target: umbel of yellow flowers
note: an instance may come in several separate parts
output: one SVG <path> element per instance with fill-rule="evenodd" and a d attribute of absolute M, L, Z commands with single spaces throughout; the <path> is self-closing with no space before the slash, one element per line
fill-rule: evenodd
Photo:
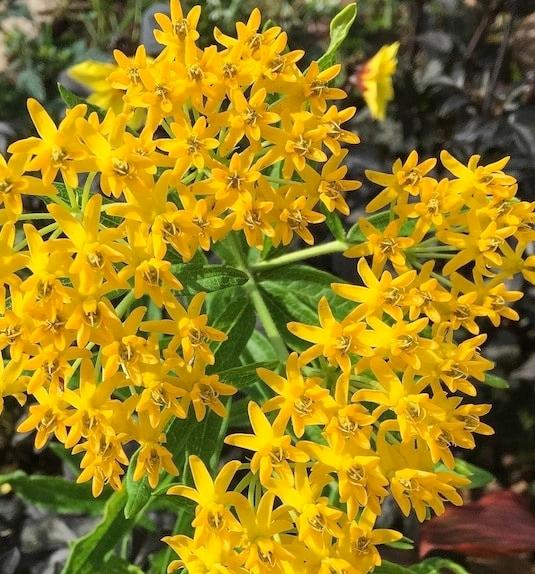
<path fill-rule="evenodd" d="M 356 111 L 335 106 L 346 94 L 330 85 L 341 67 L 322 68 L 313 62 L 304 73 L 297 65 L 304 53 L 287 49 L 287 35 L 276 26 L 261 32 L 260 13 L 255 9 L 246 23 L 236 24 L 236 38 L 214 31 L 218 46 L 197 47 L 200 6 L 184 14 L 178 1 L 172 0 L 170 16 L 158 14 L 155 36 L 164 49 L 155 60 L 148 59 L 142 45 L 131 58 L 116 50 L 116 65 L 107 80 L 121 95 L 103 117 L 81 104 L 69 109 L 58 126 L 35 99 L 27 104 L 38 135 L 12 144 L 0 166 L 0 406 L 7 396 L 31 404 L 19 431 L 35 431 L 35 444 L 40 449 L 53 437 L 82 456 L 80 482 L 91 480 L 95 497 L 108 484 L 119 490 L 128 460 L 124 447 L 128 442 L 140 445 L 133 479 L 145 477 L 156 488 L 162 471 L 177 475 L 173 454 L 166 447 L 166 428 L 174 418 L 194 417 L 200 422 L 209 410 L 225 417 L 224 398 L 237 390 L 207 369 L 214 364 L 213 344 L 227 336 L 207 324 L 202 292 L 187 300 L 171 267 L 173 260 L 187 262 L 233 232 L 242 232 L 250 247 L 288 245 L 296 235 L 312 245 L 310 226 L 326 219 L 317 207 L 347 215 L 346 193 L 360 187 L 358 182 L 346 180 L 343 143 L 358 143 L 358 137 L 341 127 Z M 481 356 L 480 320 L 519 319 L 509 305 L 522 295 L 507 288 L 507 280 L 518 273 L 534 282 L 535 258 L 523 256 L 533 234 L 534 205 L 516 199 L 516 180 L 502 171 L 508 158 L 485 166 L 476 155 L 465 166 L 445 151 L 440 158 L 450 177 L 437 181 L 432 175 L 436 159 L 420 161 L 415 151 L 404 161 L 396 160 L 391 174 L 368 172 L 368 178 L 382 188 L 366 209 L 374 215 L 360 221 L 359 241 L 340 246 L 348 257 L 356 257 L 361 285 L 334 284 L 332 288 L 352 309 L 341 318 L 324 298 L 318 303 L 319 326 L 294 321 L 287 328 L 310 346 L 302 353 L 289 355 L 284 376 L 262 368 L 257 373 L 273 396 L 263 404 L 249 403 L 250 433 L 228 435 L 226 442 L 247 451 L 251 462 L 230 461 L 213 478 L 200 458 L 189 457 L 194 486 L 174 486 L 169 493 L 190 498 L 196 506 L 193 537 L 178 534 L 165 539 L 179 556 L 168 571 L 185 567 L 191 573 L 365 574 L 382 562 L 376 546 L 398 540 L 402 534 L 374 526 L 389 493 L 407 516 L 413 509 L 419 519 L 444 511 L 444 503 L 462 504 L 458 489 L 469 482 L 454 471 L 453 448 L 474 448 L 474 434 L 493 433 L 481 419 L 491 406 L 470 401 L 492 363 Z M 22 198 L 26 195 L 46 198 L 47 213 L 25 213 Z M 146 317 L 146 307 L 132 304 L 143 298 L 163 311 L 162 318 Z M 457 334 L 461 330 L 471 333 L 463 342 Z M 140 132 L 131 128 L 143 117 Z"/>

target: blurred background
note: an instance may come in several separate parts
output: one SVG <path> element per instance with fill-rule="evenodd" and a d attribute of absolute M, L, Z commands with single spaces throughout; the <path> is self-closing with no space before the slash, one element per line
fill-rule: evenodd
<path fill-rule="evenodd" d="M 341 82 L 351 97 L 348 104 L 359 108 L 352 127 L 363 140 L 349 155 L 352 177 L 364 181 L 364 168 L 388 172 L 394 159 L 416 149 L 422 157 L 435 155 L 446 148 L 463 162 L 472 154 L 482 154 L 485 164 L 510 154 L 509 170 L 520 182 L 520 198 L 535 201 L 535 0 L 359 0 L 357 20 L 338 58 L 343 66 Z M 535 488 L 535 289 L 520 283 L 514 286 L 527 294 L 517 306 L 522 321 L 515 323 L 505 321 L 497 332 L 484 325 L 490 335 L 485 352 L 496 364 L 496 374 L 508 381 L 509 389 L 484 387 L 479 400 L 496 405 L 487 420 L 496 430 L 496 436 L 480 439 L 476 451 L 468 455 L 468 461 L 489 470 L 496 480 L 466 494 L 469 504 L 464 514 L 450 512 L 443 521 L 432 521 L 422 529 L 408 520 L 403 527 L 418 545 L 392 558 L 412 563 L 425 553 L 454 557 L 472 573 L 528 574 L 534 572 L 535 522 L 533 515 Z M 105 81 L 114 47 L 132 55 L 140 42 L 154 55 L 159 51 L 152 35 L 154 11 L 166 11 L 166 4 L 145 0 L 1 0 L 0 5 L 0 151 L 12 141 L 32 133 L 25 102 L 28 97 L 38 98 L 53 115 L 59 116 L 64 108 L 57 89 L 58 82 L 104 106 L 114 95 Z M 93 518 L 53 516 L 0 492 L 0 574 L 53 574 L 66 556 L 66 543 L 92 527 Z M 328 43 L 330 19 L 348 2 L 338 0 L 202 0 L 201 44 L 213 43 L 211 31 L 215 24 L 228 33 L 258 5 L 264 16 L 288 31 L 291 48 L 305 48 L 307 61 L 320 56 Z M 394 95 L 381 122 L 373 118 L 358 90 L 367 61 L 385 45 L 400 42 L 397 70 L 393 78 Z M 62 473 L 63 462 L 50 450 L 35 457 L 31 439 L 15 435 L 13 430 L 20 413 L 13 410 L 0 418 L 0 474 L 20 468 L 28 472 Z M 139 563 L 158 546 L 158 540 L 168 527 L 165 516 L 157 516 L 153 533 L 139 535 Z M 354 278 L 354 263 L 335 256 L 313 261 L 319 266 L 348 279 Z M 353 197 L 352 223 L 362 214 L 363 206 L 377 190 L 366 184 Z M 394 508 L 385 517 L 385 525 L 398 524 L 400 519 Z M 194 3 L 183 1 L 185 9 Z"/>

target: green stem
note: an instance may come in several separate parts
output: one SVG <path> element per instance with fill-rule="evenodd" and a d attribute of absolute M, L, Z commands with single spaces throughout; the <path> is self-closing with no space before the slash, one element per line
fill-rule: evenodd
<path fill-rule="evenodd" d="M 252 303 L 264 328 L 266 335 L 270 341 L 279 358 L 282 362 L 286 362 L 288 355 L 288 350 L 270 313 L 259 289 L 252 275 L 247 271 L 249 277 L 249 281 L 244 286 L 245 291 L 247 292 Z"/>
<path fill-rule="evenodd" d="M 270 181 L 270 182 L 277 183 L 283 185 L 292 185 L 298 183 L 297 181 L 289 180 L 284 179 L 270 176 L 266 176 L 266 179 Z"/>
<path fill-rule="evenodd" d="M 49 213 L 29 213 L 25 214 L 21 214 L 18 218 L 19 221 L 43 220 L 54 220 L 55 218 Z"/>
<path fill-rule="evenodd" d="M 88 175 L 84 185 L 82 196 L 81 210 L 84 211 L 88 201 L 92 185 L 95 178 L 98 172 L 92 172 L 88 174 Z"/>
<path fill-rule="evenodd" d="M 78 212 L 80 211 L 80 208 L 78 204 L 76 196 L 72 188 L 67 184 L 65 184 L 65 185 L 69 199 L 71 206 L 71 210 Z"/>
<path fill-rule="evenodd" d="M 250 266 L 252 271 L 262 271 L 275 268 L 293 263 L 311 258 L 333 253 L 339 253 L 346 250 L 350 247 L 347 243 L 340 241 L 334 241 L 303 249 L 262 262 Z"/>
<path fill-rule="evenodd" d="M 37 231 L 42 236 L 57 229 L 58 228 L 58 224 L 57 223 L 53 223 L 49 225 Z M 14 245 L 13 249 L 15 250 L 13 251 L 19 251 L 24 248 L 27 244 L 27 239 L 25 238 L 18 243 Z"/>
<path fill-rule="evenodd" d="M 281 362 L 285 363 L 288 357 L 288 350 L 263 298 L 262 294 L 257 284 L 253 275 L 247 265 L 246 260 L 242 253 L 239 245 L 237 245 L 237 236 L 231 235 L 235 254 L 238 264 L 237 266 L 248 275 L 249 279 L 243 287 L 250 299 L 264 328 L 266 335 L 270 341 Z"/>
<path fill-rule="evenodd" d="M 450 280 L 435 272 L 431 272 L 430 275 L 436 279 L 446 287 L 451 288 L 452 284 Z M 423 266 L 418 260 L 413 257 L 408 256 L 407 261 L 412 267 L 416 269 L 421 270 Z"/>
<path fill-rule="evenodd" d="M 170 138 L 175 138 L 175 135 L 172 130 L 170 124 L 168 120 L 164 118 L 163 120 L 162 118 L 161 126 Z"/>
<path fill-rule="evenodd" d="M 70 205 L 69 205 L 65 202 L 57 195 L 51 195 L 46 197 L 54 203 L 61 206 L 62 207 L 68 211 L 70 211 Z"/>

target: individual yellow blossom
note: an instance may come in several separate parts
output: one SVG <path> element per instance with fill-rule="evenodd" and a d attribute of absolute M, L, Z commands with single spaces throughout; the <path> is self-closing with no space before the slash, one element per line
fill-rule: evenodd
<path fill-rule="evenodd" d="M 400 270 L 405 269 L 405 251 L 414 244 L 414 239 L 400 235 L 400 229 L 401 225 L 400 220 L 395 220 L 389 223 L 383 231 L 376 228 L 367 219 L 360 219 L 359 225 L 367 240 L 361 244 L 350 247 L 345 253 L 345 257 L 359 257 L 367 255 L 373 255 L 372 270 L 375 273 L 379 273 L 384 267 L 387 261 L 392 262 L 396 269 Z"/>
<path fill-rule="evenodd" d="M 405 162 L 400 159 L 396 160 L 393 165 L 392 174 L 387 174 L 370 170 L 366 170 L 366 177 L 371 181 L 383 187 L 385 189 L 369 202 L 366 207 L 366 212 L 374 212 L 384 207 L 395 200 L 402 204 L 405 202 L 408 195 L 418 195 L 423 184 L 427 182 L 433 184 L 433 179 L 426 175 L 435 167 L 437 162 L 435 158 L 430 158 L 419 163 L 418 153 L 414 151 L 410 153 Z"/>
<path fill-rule="evenodd" d="M 395 42 L 389 45 L 382 46 L 380 50 L 369 60 L 364 65 L 358 79 L 360 90 L 373 118 L 377 119 L 381 121 L 385 119 L 387 106 L 394 96 L 392 78 L 395 73 L 397 66 L 397 54 L 399 47 L 399 42 Z"/>
<path fill-rule="evenodd" d="M 117 66 L 111 63 L 94 60 L 85 60 L 71 67 L 67 70 L 67 74 L 78 83 L 90 90 L 90 94 L 87 101 L 105 110 L 111 109 L 116 113 L 121 113 L 123 110 L 123 91 L 113 86 L 109 80 L 111 75 L 117 72 Z"/>
<path fill-rule="evenodd" d="M 183 485 L 174 486 L 168 490 L 168 494 L 182 496 L 194 501 L 197 505 L 195 518 L 192 525 L 202 531 L 206 529 L 217 532 L 224 528 L 237 529 L 239 524 L 229 510 L 229 506 L 242 506 L 245 502 L 245 498 L 237 492 L 228 491 L 231 482 L 240 466 L 239 461 L 232 461 L 223 466 L 214 481 L 210 475 L 206 467 L 200 458 L 192 455 L 189 459 L 189 465 L 196 488 Z"/>
<path fill-rule="evenodd" d="M 309 349 L 300 355 L 300 360 L 303 364 L 307 364 L 319 356 L 325 356 L 330 364 L 339 366 L 346 375 L 351 369 L 351 354 L 366 354 L 366 349 L 361 340 L 360 336 L 366 327 L 365 323 L 356 321 L 354 316 L 343 322 L 337 322 L 333 315 L 326 298 L 322 297 L 318 306 L 318 312 L 320 327 L 293 322 L 288 323 L 288 330 L 301 339 L 314 343 Z"/>
<path fill-rule="evenodd" d="M 258 376 L 278 395 L 265 402 L 263 409 L 266 413 L 278 409 L 278 419 L 285 421 L 291 420 L 293 430 L 299 439 L 303 434 L 307 425 L 325 424 L 328 419 L 327 412 L 334 406 L 334 402 L 330 396 L 328 389 L 321 387 L 322 380 L 318 378 L 304 378 L 301 373 L 298 362 L 298 357 L 297 353 L 292 353 L 288 359 L 286 367 L 286 379 L 264 368 L 258 369 Z"/>
<path fill-rule="evenodd" d="M 226 437 L 225 443 L 250 450 L 255 452 L 251 461 L 251 471 L 258 474 L 262 483 L 265 485 L 275 470 L 279 476 L 292 476 L 288 460 L 295 462 L 307 462 L 309 457 L 306 453 L 291 444 L 291 436 L 283 434 L 288 420 L 282 414 L 277 417 L 272 425 L 256 403 L 250 402 L 248 408 L 249 417 L 254 434 L 237 433 Z"/>
<path fill-rule="evenodd" d="M 27 104 L 30 115 L 40 137 L 32 137 L 13 143 L 7 150 L 13 154 L 22 154 L 28 158 L 27 171 L 41 171 L 43 184 L 48 187 L 53 181 L 59 171 L 62 175 L 66 184 L 72 187 L 78 187 L 78 172 L 87 171 L 87 153 L 77 138 L 73 138 L 72 134 L 77 120 L 82 118 L 86 112 L 86 107 L 83 103 L 67 111 L 64 118 L 57 127 L 44 108 L 37 100 L 29 99 Z"/>

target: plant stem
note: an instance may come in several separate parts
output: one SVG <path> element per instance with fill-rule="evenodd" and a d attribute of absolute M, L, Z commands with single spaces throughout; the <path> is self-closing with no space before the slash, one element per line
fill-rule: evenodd
<path fill-rule="evenodd" d="M 49 225 L 37 231 L 42 236 L 57 229 L 58 228 L 58 224 L 57 223 L 53 223 Z M 14 251 L 19 251 L 24 248 L 27 244 L 28 243 L 26 238 L 13 246 Z"/>
<path fill-rule="evenodd" d="M 275 268 L 293 263 L 311 258 L 318 257 L 326 254 L 343 252 L 350 247 L 347 243 L 339 241 L 334 241 L 303 249 L 262 262 L 250 266 L 252 271 L 262 271 Z"/>
<path fill-rule="evenodd" d="M 253 276 L 247 271 L 249 277 L 249 281 L 244 286 L 245 291 L 247 292 L 252 303 L 264 328 L 266 335 L 270 341 L 279 358 L 282 362 L 286 362 L 288 355 L 288 350 L 276 326 Z"/>
<path fill-rule="evenodd" d="M 54 220 L 54 217 L 49 213 L 28 213 L 24 214 L 21 214 L 18 218 L 19 221 L 43 220 Z"/>
<path fill-rule="evenodd" d="M 232 235 L 234 252 L 238 263 L 238 268 L 245 272 L 249 278 L 248 282 L 243 286 L 251 301 L 265 330 L 266 335 L 270 341 L 281 362 L 285 363 L 288 357 L 288 350 L 264 300 L 261 292 L 250 269 L 248 268 L 246 260 L 242 253 L 239 245 L 237 245 L 236 236 Z"/>
<path fill-rule="evenodd" d="M 92 185 L 95 178 L 97 174 L 96 172 L 89 173 L 85 182 L 82 195 L 81 208 L 82 212 L 83 212 L 88 201 Z"/>
<path fill-rule="evenodd" d="M 65 184 L 71 206 L 71 211 L 79 212 L 80 210 L 76 196 L 73 189 L 67 184 Z"/>

